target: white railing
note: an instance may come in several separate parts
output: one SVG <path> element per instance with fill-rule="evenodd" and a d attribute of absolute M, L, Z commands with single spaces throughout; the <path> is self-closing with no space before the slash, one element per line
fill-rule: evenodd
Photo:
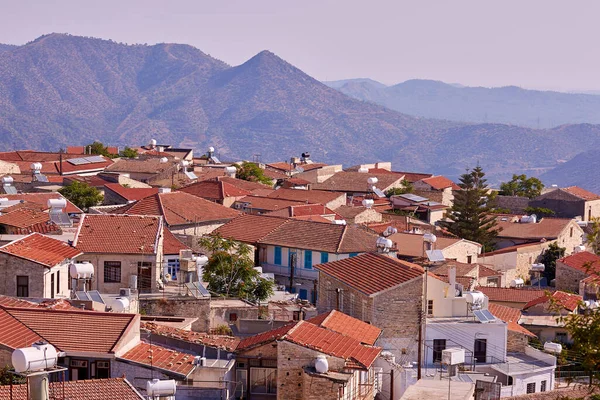
<path fill-rule="evenodd" d="M 290 267 L 263 263 L 261 266 L 263 270 L 263 273 L 271 273 L 282 276 L 289 277 L 291 271 Z M 295 267 L 294 270 L 294 278 L 312 279 L 310 280 L 318 279 L 318 271 L 311 269 L 306 269 L 302 267 Z"/>

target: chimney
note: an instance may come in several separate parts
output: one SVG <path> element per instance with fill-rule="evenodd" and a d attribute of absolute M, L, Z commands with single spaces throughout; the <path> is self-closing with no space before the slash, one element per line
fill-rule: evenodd
<path fill-rule="evenodd" d="M 456 269 L 455 265 L 451 265 L 450 267 L 449 265 L 448 275 L 450 287 L 449 288 L 448 298 L 455 298 L 456 296 Z"/>

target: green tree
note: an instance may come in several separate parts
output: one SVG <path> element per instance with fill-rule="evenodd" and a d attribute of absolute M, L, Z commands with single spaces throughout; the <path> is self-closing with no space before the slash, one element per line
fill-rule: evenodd
<path fill-rule="evenodd" d="M 87 211 L 91 207 L 98 205 L 102 202 L 103 196 L 99 190 L 90 186 L 86 183 L 77 181 L 73 181 L 70 185 L 65 186 L 58 190 L 62 195 L 82 210 Z"/>
<path fill-rule="evenodd" d="M 388 197 L 389 198 L 394 195 L 399 195 L 408 193 L 412 193 L 414 190 L 414 188 L 411 182 L 410 182 L 405 179 L 404 178 L 401 182 L 402 186 L 401 188 L 394 188 L 390 189 L 385 192 L 387 198 Z"/>
<path fill-rule="evenodd" d="M 236 165 L 237 170 L 236 174 L 236 178 L 248 181 L 257 182 L 269 185 L 272 185 L 272 179 L 264 175 L 264 171 L 255 163 L 248 162 L 244 161 L 241 166 Z"/>
<path fill-rule="evenodd" d="M 542 190 L 544 187 L 543 183 L 538 178 L 532 177 L 528 177 L 524 174 L 518 175 L 514 174 L 511 180 L 500 185 L 500 190 L 499 194 L 509 196 L 516 196 L 534 198 L 540 195 Z"/>
<path fill-rule="evenodd" d="M 493 242 L 499 231 L 496 219 L 492 213 L 494 196 L 490 192 L 486 183 L 485 174 L 480 166 L 478 166 L 461 176 L 459 185 L 462 190 L 456 192 L 453 206 L 448 212 L 446 216 L 446 220 L 440 222 L 440 226 L 446 229 L 458 237 L 477 242 L 483 245 L 485 251 L 490 251 L 493 247 Z"/>
<path fill-rule="evenodd" d="M 550 217 L 555 215 L 554 211 L 550 209 L 542 207 L 533 207 L 528 206 L 523 210 L 529 215 L 534 214 L 538 217 L 541 218 L 546 217 Z"/>
<path fill-rule="evenodd" d="M 546 251 L 542 255 L 540 261 L 542 263 L 545 265 L 544 275 L 548 281 L 548 283 L 555 278 L 556 266 L 556 261 L 561 258 L 565 255 L 566 248 L 561 247 L 555 242 L 550 244 Z"/>
<path fill-rule="evenodd" d="M 212 236 L 200 239 L 201 246 L 210 252 L 209 262 L 203 267 L 203 281 L 207 282 L 210 291 L 224 295 L 248 299 L 252 301 L 264 301 L 274 294 L 274 282 L 269 279 L 262 278 L 259 273 L 254 267 L 254 262 L 250 246 L 217 236 Z"/>
<path fill-rule="evenodd" d="M 120 157 L 127 158 L 136 158 L 138 155 L 138 151 L 137 149 L 133 149 L 129 147 L 125 147 L 120 153 Z"/>
<path fill-rule="evenodd" d="M 117 156 L 109 153 L 108 149 L 109 148 L 102 143 L 103 142 L 98 141 L 94 141 L 94 142 L 85 146 L 85 148 L 89 150 L 91 154 L 104 156 L 108 158 L 114 158 Z"/>
<path fill-rule="evenodd" d="M 590 224 L 590 230 L 586 237 L 588 242 L 590 245 L 591 249 L 596 255 L 600 255 L 600 217 L 596 217 L 587 223 Z"/>

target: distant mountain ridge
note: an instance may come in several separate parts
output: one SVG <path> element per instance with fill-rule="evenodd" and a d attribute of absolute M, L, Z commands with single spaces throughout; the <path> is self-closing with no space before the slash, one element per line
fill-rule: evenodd
<path fill-rule="evenodd" d="M 574 185 L 579 186 L 587 190 L 600 194 L 600 176 L 597 171 L 600 171 L 600 149 L 580 153 L 570 160 L 541 175 L 540 178 L 547 186 L 556 184 L 562 187 Z"/>
<path fill-rule="evenodd" d="M 588 123 L 600 124 L 600 97 L 592 93 L 587 94 L 529 90 L 513 86 L 495 88 L 469 87 L 430 80 L 410 80 L 390 87 L 369 79 L 328 81 L 324 83 L 354 98 L 375 103 L 400 112 L 421 117 L 480 123 L 501 123 L 538 128 L 550 128 L 565 124 Z"/>
<path fill-rule="evenodd" d="M 600 149 L 600 125 L 568 125 L 548 130 L 539 130 L 508 125 L 463 123 L 409 116 L 372 103 L 354 99 L 319 82 L 270 52 L 263 51 L 241 65 L 232 67 L 191 46 L 178 44 L 126 45 L 104 40 L 50 33 L 27 44 L 0 52 L 0 149 L 27 148 L 54 150 L 67 145 L 81 145 L 96 139 L 119 146 L 145 144 L 152 138 L 178 146 L 189 146 L 203 153 L 208 146 L 215 146 L 221 158 L 232 159 L 260 157 L 262 161 L 280 161 L 309 150 L 315 160 L 348 166 L 370 161 L 392 161 L 394 169 L 428 171 L 454 178 L 480 162 L 493 183 L 518 172 L 538 175 L 577 155 L 584 149 Z"/>

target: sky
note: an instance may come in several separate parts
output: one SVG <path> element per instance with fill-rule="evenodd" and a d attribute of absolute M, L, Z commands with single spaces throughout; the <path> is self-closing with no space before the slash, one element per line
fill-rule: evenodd
<path fill-rule="evenodd" d="M 0 0 L 0 43 L 21 45 L 45 34 L 55 32 L 103 38 L 128 43 L 155 43 L 168 42 L 189 44 L 231 65 L 238 65 L 266 48 L 319 80 L 371 78 L 387 84 L 397 83 L 410 79 L 431 79 L 471 86 L 500 86 L 513 85 L 529 88 L 569 91 L 600 90 L 600 25 L 597 21 L 600 10 L 600 1 L 514 0 L 389 1 L 325 0 L 210 0 L 119 0 L 86 1 L 76 0 Z"/>

